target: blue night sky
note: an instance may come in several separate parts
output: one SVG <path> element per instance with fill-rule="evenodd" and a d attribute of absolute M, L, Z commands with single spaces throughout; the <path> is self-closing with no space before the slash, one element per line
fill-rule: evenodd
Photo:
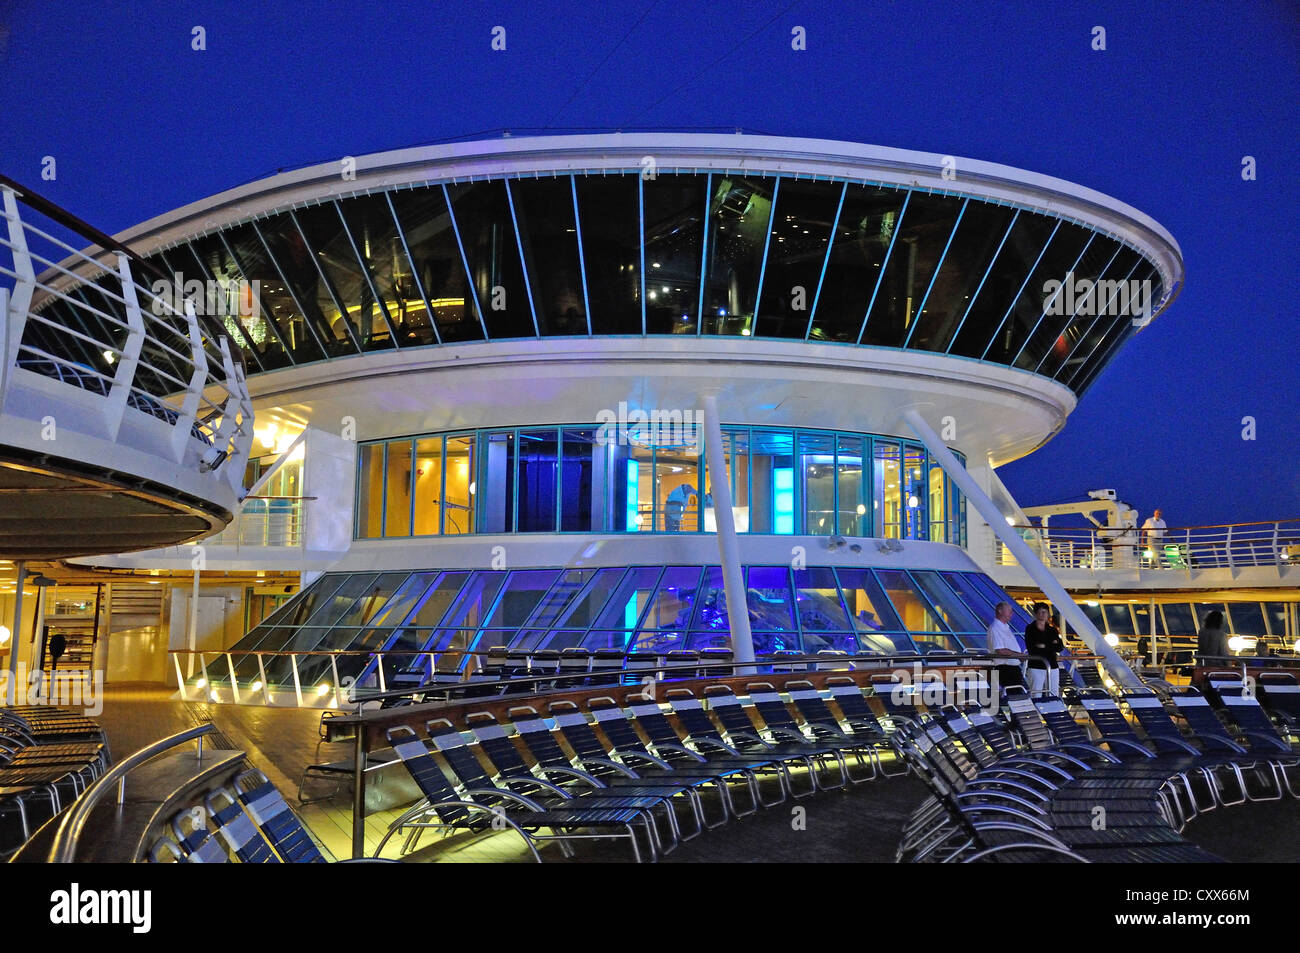
<path fill-rule="evenodd" d="M 285 167 L 503 128 L 524 132 L 586 128 L 741 128 L 754 132 L 851 140 L 999 162 L 1071 180 L 1128 202 L 1161 222 L 1182 245 L 1188 281 L 1173 308 L 1134 339 L 1092 387 L 1060 437 L 1000 473 L 1023 505 L 1081 498 L 1089 487 L 1112 486 L 1144 515 L 1161 503 L 1170 526 L 1300 517 L 1296 396 L 1300 375 L 1295 319 L 1300 178 L 1295 172 L 1300 94 L 1300 7 L 1276 2 L 1204 3 L 709 2 L 498 3 L 79 3 L 0 0 L 8 48 L 0 57 L 0 92 L 6 105 L 0 169 L 110 233 L 181 205 Z M 806 27 L 808 51 L 791 51 L 791 27 Z M 1248 154 L 1257 159 L 1258 180 L 1242 181 L 1241 161 Z M 495 25 L 506 27 L 507 52 L 489 49 Z M 207 29 L 207 51 L 189 48 L 194 25 Z M 56 157 L 57 180 L 40 181 L 44 156 Z M 1089 48 L 1095 25 L 1107 30 L 1107 51 Z M 1242 417 L 1256 419 L 1258 440 L 1242 440 Z"/>

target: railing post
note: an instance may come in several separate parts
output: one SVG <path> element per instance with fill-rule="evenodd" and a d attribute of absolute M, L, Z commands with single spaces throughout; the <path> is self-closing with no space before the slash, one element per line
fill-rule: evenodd
<path fill-rule="evenodd" d="M 172 656 L 178 680 L 178 685 L 182 700 L 188 702 L 189 700 L 186 685 L 186 680 L 182 672 L 179 659 L 179 654 L 172 652 Z"/>
<path fill-rule="evenodd" d="M 1226 548 L 1228 563 L 1230 570 L 1235 571 L 1235 564 L 1232 546 L 1233 536 L 1233 526 L 1229 524 L 1226 539 Z"/>
<path fill-rule="evenodd" d="M 110 438 L 115 440 L 118 436 L 136 374 L 146 332 L 127 255 L 117 252 L 118 271 L 127 323 L 127 338 L 121 349 L 112 385 L 103 407 L 105 424 Z"/>
<path fill-rule="evenodd" d="M 384 656 L 384 652 L 376 652 L 375 654 L 378 678 L 378 682 L 381 694 L 387 691 L 383 664 Z"/>
<path fill-rule="evenodd" d="M 1272 560 L 1274 566 L 1281 564 L 1281 553 L 1279 543 L 1280 523 L 1275 521 L 1272 538 L 1272 551 L 1273 555 Z"/>
<path fill-rule="evenodd" d="M 191 439 L 208 371 L 208 364 L 192 301 L 185 299 L 184 314 L 187 324 L 193 370 L 172 435 L 172 448 L 175 459 L 178 463 L 182 462 Z"/>
<path fill-rule="evenodd" d="M 292 653 L 290 657 L 296 701 L 299 708 L 303 707 L 303 700 L 297 660 L 297 653 Z"/>
<path fill-rule="evenodd" d="M 225 656 L 230 677 L 231 683 L 233 701 L 237 704 L 241 702 L 238 688 L 235 668 L 231 654 L 226 651 Z"/>
<path fill-rule="evenodd" d="M 11 296 L 7 296 L 6 306 L 0 314 L 4 326 L 0 328 L 0 358 L 4 362 L 0 367 L 0 409 L 2 409 L 7 382 L 17 361 L 18 353 L 35 288 L 36 277 L 19 212 L 15 193 L 8 186 L 0 189 L 3 194 L 3 202 L 15 272 L 18 276 Z"/>
<path fill-rule="evenodd" d="M 337 654 L 331 653 L 330 657 L 330 662 L 333 679 L 333 692 L 335 707 L 339 706 L 340 681 L 337 668 Z"/>
<path fill-rule="evenodd" d="M 259 677 L 262 687 L 263 696 L 270 705 L 271 696 L 266 677 L 263 654 L 259 652 L 256 656 L 259 672 Z"/>
<path fill-rule="evenodd" d="M 212 685 L 206 665 L 205 657 L 203 652 L 198 652 L 199 661 L 205 688 L 209 699 L 215 693 L 215 689 Z"/>

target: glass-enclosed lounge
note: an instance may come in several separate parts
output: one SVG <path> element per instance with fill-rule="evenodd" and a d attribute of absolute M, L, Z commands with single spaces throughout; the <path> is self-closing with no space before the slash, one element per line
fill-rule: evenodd
<path fill-rule="evenodd" d="M 598 426 L 573 425 L 500 429 L 434 434 L 364 443 L 359 445 L 355 537 L 361 539 L 489 533 L 687 533 L 716 531 L 712 479 L 701 434 L 691 431 L 674 440 L 613 440 Z M 737 532 L 758 534 L 871 536 L 964 544 L 964 505 L 959 491 L 922 445 L 899 437 L 789 428 L 723 426 L 723 446 Z"/>
<path fill-rule="evenodd" d="M 146 257 L 157 273 L 189 282 L 247 282 L 249 301 L 223 323 L 251 373 L 374 352 L 488 340 L 562 336 L 689 335 L 778 339 L 925 351 L 1020 368 L 1083 392 L 1119 345 L 1136 330 L 1134 302 L 1160 307 L 1168 293 L 1155 262 L 1121 237 L 1038 209 L 950 192 L 798 174 L 664 168 L 652 177 L 631 173 L 522 174 L 467 181 L 436 181 L 311 200 L 151 249 Z M 67 332 L 28 321 L 23 343 L 106 372 L 103 355 L 82 349 L 74 328 L 86 315 L 67 310 Z M 125 321 L 122 304 L 90 283 L 78 291 L 112 320 Z"/>

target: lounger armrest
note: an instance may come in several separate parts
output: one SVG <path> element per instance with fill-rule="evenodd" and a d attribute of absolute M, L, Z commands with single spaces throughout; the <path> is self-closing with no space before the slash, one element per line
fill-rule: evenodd
<path fill-rule="evenodd" d="M 985 798 L 1000 801 L 1009 801 L 1034 814 L 1042 816 L 1046 814 L 1046 810 L 1040 805 L 1019 797 L 1012 793 L 1001 791 L 981 791 L 979 792 L 962 792 L 957 794 L 954 799 L 959 803 L 966 799 Z"/>
<path fill-rule="evenodd" d="M 1186 740 L 1181 738 L 1177 738 L 1170 736 L 1160 736 L 1153 739 L 1158 746 L 1167 743 L 1179 748 L 1185 752 L 1199 757 L 1204 753 Z"/>
<path fill-rule="evenodd" d="M 1017 767 L 1023 769 L 1027 765 L 1032 765 L 1046 769 L 1055 773 L 1063 780 L 1073 780 L 1075 776 L 1048 760 L 1032 757 L 1032 755 L 1013 755 L 998 760 L 995 764 L 991 765 L 987 770 L 994 770 L 1003 766 Z"/>
<path fill-rule="evenodd" d="M 639 777 L 635 771 L 626 765 L 617 762 L 610 759 L 600 758 L 590 758 L 584 757 L 579 759 L 580 764 L 584 767 L 595 767 L 607 769 L 622 776 L 633 778 Z"/>
<path fill-rule="evenodd" d="M 768 727 L 767 732 L 775 739 L 780 739 L 789 742 L 794 742 L 802 744 L 807 744 L 810 739 L 801 732 L 791 729 L 776 727 Z"/>
<path fill-rule="evenodd" d="M 1026 814 L 1001 805 L 980 805 L 967 809 L 963 809 L 963 814 L 973 811 L 977 811 L 1010 816 L 1031 825 L 1029 828 L 1019 828 L 1027 833 L 1040 834 L 1052 830 L 1048 824 L 1035 816 Z M 971 819 L 970 822 L 978 831 L 988 823 Z"/>
<path fill-rule="evenodd" d="M 1247 754 L 1249 753 L 1245 747 L 1232 740 L 1225 735 L 1213 734 L 1198 734 L 1197 737 L 1204 742 L 1223 748 L 1231 753 L 1240 754 Z"/>
<path fill-rule="evenodd" d="M 539 765 L 537 769 L 544 775 L 557 775 L 582 781 L 596 788 L 608 787 L 596 777 L 586 771 L 570 767 L 558 766 L 543 766 Z"/>
<path fill-rule="evenodd" d="M 690 743 L 705 749 L 716 750 L 728 755 L 735 757 L 745 757 L 740 751 L 725 742 L 716 739 L 708 738 L 692 738 L 688 739 Z"/>
<path fill-rule="evenodd" d="M 574 796 L 554 782 L 538 777 L 513 776 L 501 778 L 497 783 L 501 786 L 507 788 L 521 787 L 525 789 L 540 789 L 550 792 L 566 799 Z"/>
<path fill-rule="evenodd" d="M 684 745 L 665 742 L 663 743 L 651 743 L 650 748 L 656 754 L 665 751 L 685 755 L 692 760 L 703 763 L 706 759 L 701 754 L 686 747 Z"/>
<path fill-rule="evenodd" d="M 472 798 L 499 799 L 522 805 L 532 811 L 543 812 L 547 809 L 538 802 L 532 799 L 510 791 L 498 788 L 489 789 L 468 789 L 465 793 Z M 479 806 L 491 809 L 498 806 L 480 801 Z M 506 814 L 503 808 L 501 813 Z M 437 802 L 441 803 L 453 803 L 451 802 Z"/>
<path fill-rule="evenodd" d="M 1065 742 L 1058 744 L 1057 748 L 1064 752 L 1068 750 L 1074 750 L 1081 751 L 1087 754 L 1099 757 L 1111 763 L 1119 763 L 1121 759 L 1095 745 L 1086 743 Z"/>
<path fill-rule="evenodd" d="M 1104 741 L 1107 745 L 1112 747 L 1119 746 L 1125 749 L 1138 753 L 1147 758 L 1154 758 L 1158 756 L 1153 750 L 1137 742 L 1122 738 L 1105 738 Z"/>
<path fill-rule="evenodd" d="M 644 752 L 628 750 L 616 750 L 614 753 L 621 759 L 628 761 L 632 761 L 645 762 L 660 768 L 671 770 L 672 766 L 670 763 L 648 752 Z"/>
<path fill-rule="evenodd" d="M 822 723 L 808 722 L 807 726 L 815 736 L 829 735 L 837 739 L 850 740 L 841 727 Z"/>
<path fill-rule="evenodd" d="M 770 743 L 756 734 L 742 731 L 728 731 L 727 736 L 732 739 L 754 743 L 765 747 L 770 746 Z"/>
<path fill-rule="evenodd" d="M 1258 742 L 1262 741 L 1265 745 L 1270 746 L 1275 750 L 1290 753 L 1298 753 L 1293 747 L 1277 736 L 1251 729 L 1243 729 L 1241 734 L 1252 742 L 1252 748 L 1259 747 Z"/>
<path fill-rule="evenodd" d="M 975 781 L 1000 780 L 1007 776 L 1018 778 L 1024 778 L 1047 787 L 1051 791 L 1060 791 L 1061 785 L 1025 769 L 1008 766 L 994 765 L 982 770 Z"/>
<path fill-rule="evenodd" d="M 989 786 L 1004 786 L 1021 792 L 1037 799 L 1043 798 L 1045 793 L 1013 779 L 1002 777 L 991 777 L 987 778 L 978 778 L 969 782 L 963 790 L 973 792 L 981 790 Z"/>

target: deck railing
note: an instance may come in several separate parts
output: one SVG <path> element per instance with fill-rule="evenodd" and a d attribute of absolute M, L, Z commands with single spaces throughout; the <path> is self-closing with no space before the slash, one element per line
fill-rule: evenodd
<path fill-rule="evenodd" d="M 218 320 L 197 315 L 193 301 L 154 293 L 149 265 L 131 251 L 20 185 L 0 176 L 0 197 L 5 225 L 0 234 L 0 412 L 18 388 L 39 389 L 38 377 L 92 394 L 99 435 L 116 442 L 126 421 L 140 422 L 139 413 L 168 427 L 170 434 L 164 446 L 175 462 L 205 473 L 216 472 L 239 492 L 253 437 L 253 412 L 243 370 Z M 92 244 L 86 251 L 61 236 Z"/>
<path fill-rule="evenodd" d="M 1035 525 L 1018 525 L 1013 527 L 1048 565 L 1054 568 L 1097 571 L 1120 570 L 1145 570 L 1190 573 L 1207 569 L 1238 569 L 1250 567 L 1286 567 L 1292 564 L 1300 565 L 1300 519 L 1187 527 L 1170 527 L 1157 531 L 1117 528 L 1042 527 Z M 992 557 L 994 565 L 1013 566 L 1017 562 L 1002 542 L 994 539 Z"/>

